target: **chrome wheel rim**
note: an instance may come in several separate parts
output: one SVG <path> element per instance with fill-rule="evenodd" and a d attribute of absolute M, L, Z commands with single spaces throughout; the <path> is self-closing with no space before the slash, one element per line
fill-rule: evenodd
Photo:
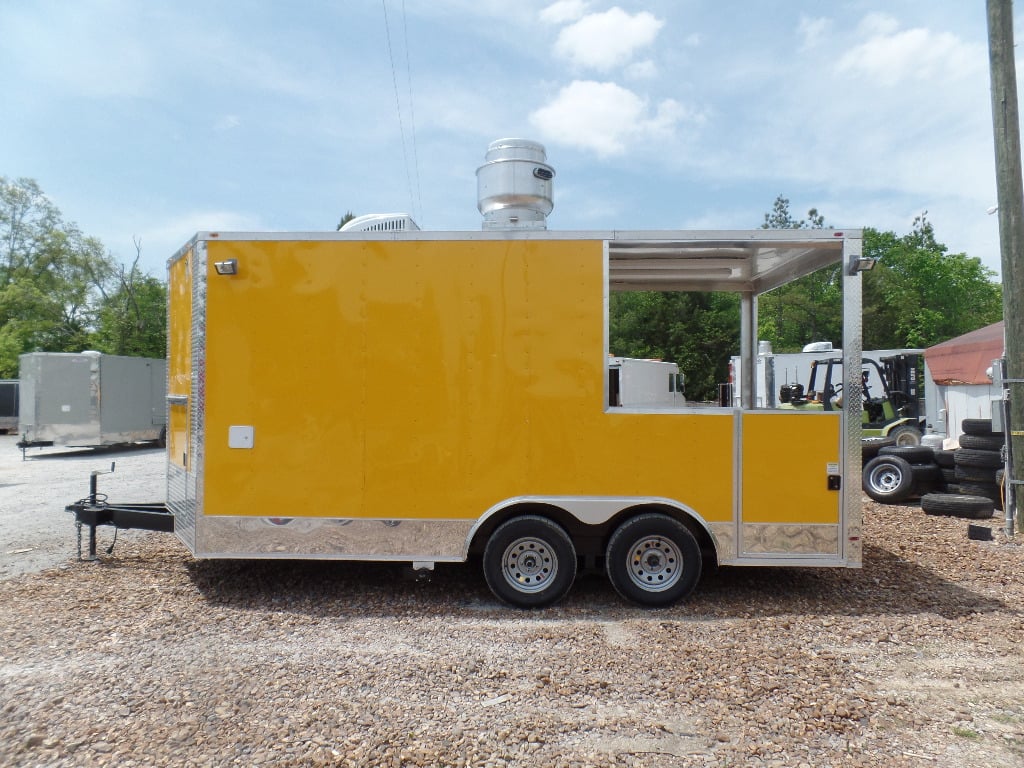
<path fill-rule="evenodd" d="M 683 556 L 680 549 L 674 542 L 666 538 L 657 536 L 649 536 L 638 540 L 630 549 L 628 557 L 627 571 L 632 582 L 641 589 L 650 592 L 660 592 L 671 588 L 679 581 L 682 575 Z"/>
<path fill-rule="evenodd" d="M 869 483 L 874 490 L 881 492 L 890 493 L 898 488 L 902 479 L 902 474 L 890 466 L 882 466 L 873 469 L 869 477 Z"/>
<path fill-rule="evenodd" d="M 542 591 L 553 581 L 558 571 L 557 558 L 549 543 L 536 537 L 525 537 L 513 541 L 505 550 L 502 560 L 502 573 L 508 584 L 518 591 L 525 593 L 536 593 Z"/>

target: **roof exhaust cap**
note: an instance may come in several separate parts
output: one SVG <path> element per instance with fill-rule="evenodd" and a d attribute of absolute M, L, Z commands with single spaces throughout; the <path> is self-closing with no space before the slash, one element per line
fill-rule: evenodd
<path fill-rule="evenodd" d="M 485 157 L 485 164 L 477 169 L 478 193 L 478 208 L 484 217 L 482 230 L 528 229 L 543 230 L 547 228 L 547 216 L 553 208 L 553 187 L 554 169 L 546 163 L 546 151 L 542 144 L 527 139 L 507 138 L 491 142 Z"/>

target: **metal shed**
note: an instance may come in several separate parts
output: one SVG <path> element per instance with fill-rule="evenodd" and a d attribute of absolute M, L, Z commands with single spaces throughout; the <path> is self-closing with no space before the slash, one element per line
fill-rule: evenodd
<path fill-rule="evenodd" d="M 1000 398 L 1000 392 L 988 374 L 993 362 L 1002 356 L 1004 345 L 1004 322 L 1000 321 L 931 347 L 924 352 L 925 364 L 926 399 L 928 411 L 928 422 L 936 433 L 957 440 L 962 433 L 961 426 L 963 419 L 987 419 L 992 417 L 992 400 Z"/>

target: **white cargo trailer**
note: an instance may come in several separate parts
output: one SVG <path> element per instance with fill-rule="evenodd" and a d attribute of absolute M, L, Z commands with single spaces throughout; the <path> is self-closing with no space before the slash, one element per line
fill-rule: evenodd
<path fill-rule="evenodd" d="M 610 356 L 608 365 L 609 375 L 608 390 L 610 407 L 635 408 L 671 408 L 685 405 L 683 390 L 683 379 L 677 363 L 652 359 L 629 358 Z"/>

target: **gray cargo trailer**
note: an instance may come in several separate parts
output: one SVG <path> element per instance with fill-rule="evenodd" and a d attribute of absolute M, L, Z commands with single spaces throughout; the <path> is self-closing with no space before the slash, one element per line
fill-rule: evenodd
<path fill-rule="evenodd" d="M 28 353 L 20 356 L 19 447 L 44 446 L 101 446 L 163 440 L 166 422 L 166 360 L 160 359 L 109 355 L 94 352 L 77 353 Z"/>

